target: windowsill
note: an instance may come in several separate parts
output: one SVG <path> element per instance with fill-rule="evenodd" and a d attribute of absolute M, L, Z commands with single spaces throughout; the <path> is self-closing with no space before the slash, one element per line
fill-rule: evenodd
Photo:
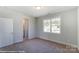
<path fill-rule="evenodd" d="M 42 32 L 44 33 L 48 34 L 46 33 L 51 34 L 60 34 L 62 33 L 50 32 Z"/>

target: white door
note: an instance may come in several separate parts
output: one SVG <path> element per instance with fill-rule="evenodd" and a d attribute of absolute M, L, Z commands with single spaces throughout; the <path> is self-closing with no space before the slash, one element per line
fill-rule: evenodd
<path fill-rule="evenodd" d="M 9 45 L 13 43 L 13 20 L 11 19 L 4 18 L 0 18 L 0 47 L 3 47 Z"/>

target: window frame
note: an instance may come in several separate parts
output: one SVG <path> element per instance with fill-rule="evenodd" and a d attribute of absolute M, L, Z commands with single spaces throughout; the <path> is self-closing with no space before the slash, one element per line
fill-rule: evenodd
<path fill-rule="evenodd" d="M 43 32 L 46 33 L 53 33 L 60 34 L 61 32 L 61 17 L 59 16 L 54 17 L 49 19 L 44 19 L 43 22 Z M 52 19 L 54 19 L 55 18 L 59 18 L 59 24 L 58 24 L 54 24 L 57 26 L 58 25 L 59 27 L 59 33 L 55 32 L 52 32 Z M 50 20 L 50 31 L 49 32 L 45 32 L 44 29 L 44 20 Z M 57 30 L 56 29 L 56 31 L 57 31 Z"/>
<path fill-rule="evenodd" d="M 45 32 L 46 33 L 44 30 L 44 24 L 45 26 L 44 22 L 45 20 L 49 20 L 50 23 L 50 20 L 51 19 L 47 19 L 43 20 L 43 32 Z M 47 32 L 48 33 L 50 33 L 52 31 L 50 30 L 51 31 Z M 50 25 L 51 25 L 52 24 L 50 24 Z"/>

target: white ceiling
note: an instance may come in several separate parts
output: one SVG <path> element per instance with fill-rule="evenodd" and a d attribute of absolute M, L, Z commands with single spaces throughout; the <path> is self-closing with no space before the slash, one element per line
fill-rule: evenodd
<path fill-rule="evenodd" d="M 65 10 L 74 8 L 76 7 L 70 6 L 41 6 L 43 7 L 39 10 L 37 10 L 32 6 L 20 6 L 22 7 L 18 6 L 6 6 L 6 8 L 17 11 L 18 12 L 20 12 L 26 14 L 30 16 L 37 17 L 45 15 L 52 13 L 53 13 Z"/>

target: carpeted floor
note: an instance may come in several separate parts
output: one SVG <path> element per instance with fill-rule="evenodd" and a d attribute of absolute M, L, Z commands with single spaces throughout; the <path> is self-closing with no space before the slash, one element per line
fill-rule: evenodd
<path fill-rule="evenodd" d="M 77 49 L 71 48 L 66 47 L 66 45 L 64 45 L 53 42 L 41 39 L 33 39 L 31 40 L 26 40 L 22 42 L 11 45 L 3 48 L 0 48 L 0 52 L 5 52 L 9 53 L 13 52 L 18 53 L 16 52 L 21 53 L 75 53 L 73 52 L 77 53 L 79 51 L 75 50 Z"/>

